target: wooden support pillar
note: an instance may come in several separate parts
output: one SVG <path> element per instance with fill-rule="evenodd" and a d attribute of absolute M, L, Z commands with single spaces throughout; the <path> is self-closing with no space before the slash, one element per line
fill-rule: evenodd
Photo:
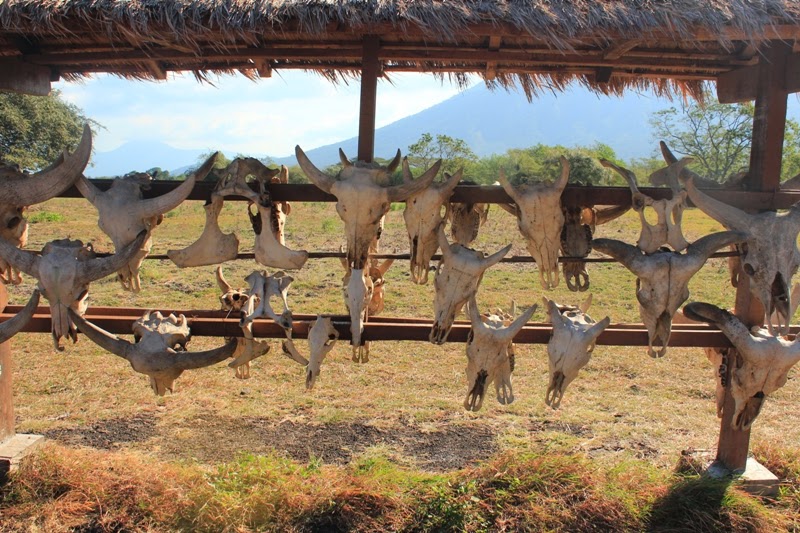
<path fill-rule="evenodd" d="M 10 346 L 11 341 L 0 344 L 0 444 L 14 436 L 15 432 L 15 418 L 13 405 L 11 361 L 11 351 Z M 8 302 L 8 296 L 6 288 L 4 284 L 0 282 L 0 309 L 5 309 Z"/>
<path fill-rule="evenodd" d="M 361 81 L 358 150 L 357 158 L 361 161 L 372 162 L 374 155 L 377 88 L 377 82 L 381 69 L 378 55 L 380 44 L 379 36 L 369 35 L 364 37 L 363 46 Z"/>

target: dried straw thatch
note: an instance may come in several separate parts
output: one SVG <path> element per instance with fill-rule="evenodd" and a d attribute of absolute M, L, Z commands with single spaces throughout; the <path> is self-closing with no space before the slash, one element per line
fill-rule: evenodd
<path fill-rule="evenodd" d="M 113 72 L 130 78 L 160 78 L 169 70 L 192 70 L 201 79 L 211 72 L 241 72 L 248 76 L 265 75 L 270 69 L 299 68 L 315 70 L 335 81 L 359 75 L 363 37 L 376 34 L 380 39 L 380 57 L 385 74 L 394 71 L 424 71 L 461 80 L 468 73 L 479 73 L 491 84 L 503 86 L 518 84 L 530 95 L 541 87 L 560 87 L 575 80 L 602 92 L 619 92 L 628 87 L 649 87 L 667 93 L 678 90 L 697 94 L 703 81 L 737 67 L 759 61 L 758 46 L 767 39 L 793 39 L 800 36 L 800 2 L 789 0 L 371 0 L 5 0 L 0 3 L 0 55 L 49 66 L 63 78 L 78 78 L 96 72 Z"/>

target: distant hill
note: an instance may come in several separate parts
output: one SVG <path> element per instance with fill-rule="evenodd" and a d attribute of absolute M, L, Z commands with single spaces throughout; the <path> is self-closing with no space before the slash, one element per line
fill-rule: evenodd
<path fill-rule="evenodd" d="M 653 155 L 657 146 L 651 136 L 648 120 L 653 112 L 671 106 L 669 102 L 647 95 L 630 94 L 624 98 L 598 96 L 579 89 L 571 89 L 564 93 L 546 93 L 529 103 L 523 94 L 501 90 L 492 91 L 479 84 L 443 102 L 377 130 L 375 154 L 380 157 L 391 157 L 399 147 L 403 152 L 425 132 L 464 139 L 480 157 L 503 152 L 510 148 L 521 148 L 540 143 L 570 146 L 591 145 L 600 142 L 609 144 L 623 160 Z M 208 150 L 179 150 L 159 142 L 130 142 L 113 151 L 96 153 L 93 159 L 95 166 L 86 171 L 89 176 L 118 175 L 134 170 L 145 170 L 157 166 L 172 172 L 194 164 L 199 156 Z M 353 159 L 357 151 L 357 138 L 353 137 L 333 144 L 305 150 L 312 161 L 320 167 L 338 162 L 338 151 L 340 147 Z M 270 158 L 278 164 L 295 165 L 296 158 L 292 155 Z"/>

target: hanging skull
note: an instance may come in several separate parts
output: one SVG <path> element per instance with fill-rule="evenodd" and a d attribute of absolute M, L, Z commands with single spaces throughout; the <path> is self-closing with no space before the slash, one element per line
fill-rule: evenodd
<path fill-rule="evenodd" d="M 288 339 L 283 342 L 283 350 L 286 355 L 297 362 L 306 366 L 306 380 L 305 385 L 307 390 L 311 390 L 314 386 L 315 382 L 321 371 L 321 365 L 324 359 L 334 346 L 339 336 L 338 331 L 334 328 L 330 317 L 324 317 L 320 315 L 316 319 L 309 331 L 308 336 L 308 342 L 310 351 L 310 355 L 308 360 L 303 357 L 296 348 L 292 339 Z"/>

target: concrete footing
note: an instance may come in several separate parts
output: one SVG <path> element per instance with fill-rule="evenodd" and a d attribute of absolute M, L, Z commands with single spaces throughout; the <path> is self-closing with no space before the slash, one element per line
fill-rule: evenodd
<path fill-rule="evenodd" d="M 24 434 L 17 434 L 0 443 L 0 485 L 6 482 L 8 474 L 17 468 L 22 458 L 34 450 L 37 445 L 44 441 L 44 437 L 40 435 Z"/>
<path fill-rule="evenodd" d="M 708 468 L 705 473 L 709 477 L 716 479 L 732 478 L 739 487 L 748 493 L 759 496 L 766 496 L 770 497 L 778 495 L 779 479 L 765 467 L 753 458 L 748 458 L 746 464 L 744 471 L 731 471 L 717 461 L 713 462 Z"/>

